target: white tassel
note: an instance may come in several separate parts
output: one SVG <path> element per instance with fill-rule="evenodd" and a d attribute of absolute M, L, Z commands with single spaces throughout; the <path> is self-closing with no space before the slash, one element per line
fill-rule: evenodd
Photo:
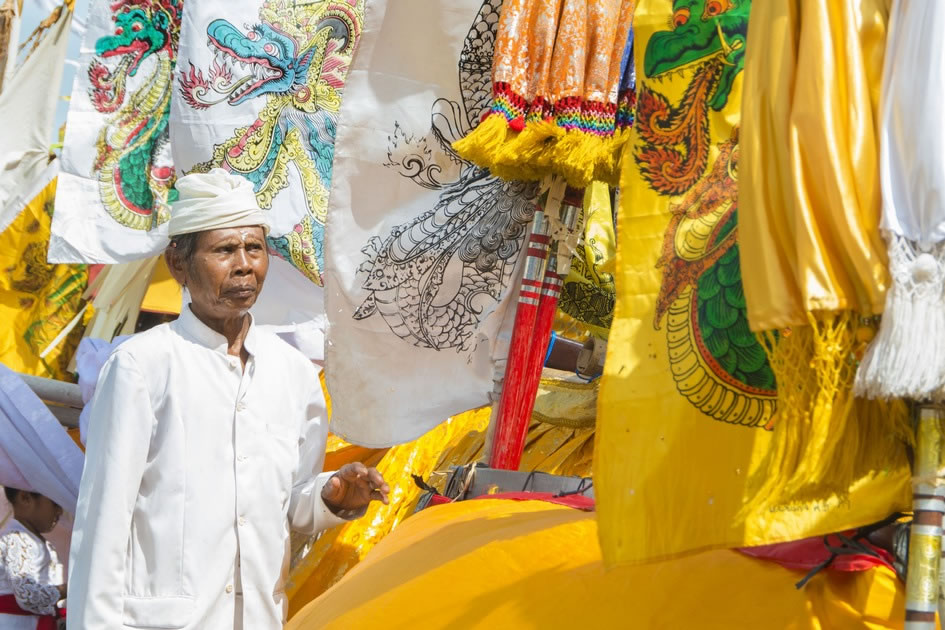
<path fill-rule="evenodd" d="M 922 401 L 927 400 L 940 401 L 945 399 L 945 245 L 937 244 L 929 251 L 920 251 L 916 244 L 899 235 L 887 233 L 890 273 L 892 280 L 878 334 L 867 351 L 858 369 L 855 382 L 855 395 L 870 398 L 906 398 Z"/>

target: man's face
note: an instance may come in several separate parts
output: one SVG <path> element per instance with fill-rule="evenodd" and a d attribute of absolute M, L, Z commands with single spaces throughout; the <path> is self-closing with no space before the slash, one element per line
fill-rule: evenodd
<path fill-rule="evenodd" d="M 252 307 L 261 291 L 268 269 L 268 258 L 263 227 L 253 226 L 212 230 L 199 234 L 192 262 L 172 270 L 175 276 L 182 273 L 184 282 L 191 295 L 193 306 L 199 314 L 216 319 L 240 317 Z"/>

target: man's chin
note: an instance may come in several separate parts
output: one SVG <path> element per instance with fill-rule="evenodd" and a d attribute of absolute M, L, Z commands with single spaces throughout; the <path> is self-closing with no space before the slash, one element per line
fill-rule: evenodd
<path fill-rule="evenodd" d="M 238 294 L 230 296 L 228 301 L 235 309 L 239 310 L 242 315 L 248 312 L 255 303 L 259 294 L 254 292 L 246 295 Z"/>

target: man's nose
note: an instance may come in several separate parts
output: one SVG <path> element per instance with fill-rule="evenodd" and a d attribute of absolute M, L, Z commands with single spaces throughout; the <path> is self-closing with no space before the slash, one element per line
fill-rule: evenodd
<path fill-rule="evenodd" d="M 251 265 L 250 258 L 247 252 L 244 248 L 240 248 L 236 253 L 236 265 L 237 271 L 243 272 L 247 272 L 251 270 Z"/>

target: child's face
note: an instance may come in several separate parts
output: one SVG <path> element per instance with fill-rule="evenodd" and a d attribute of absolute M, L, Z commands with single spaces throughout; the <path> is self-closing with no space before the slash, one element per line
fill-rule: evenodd
<path fill-rule="evenodd" d="M 22 522 L 29 525 L 40 533 L 48 533 L 55 527 L 63 512 L 62 508 L 48 498 L 42 495 L 35 496 L 22 491 L 17 497 L 15 505 L 15 517 Z"/>

